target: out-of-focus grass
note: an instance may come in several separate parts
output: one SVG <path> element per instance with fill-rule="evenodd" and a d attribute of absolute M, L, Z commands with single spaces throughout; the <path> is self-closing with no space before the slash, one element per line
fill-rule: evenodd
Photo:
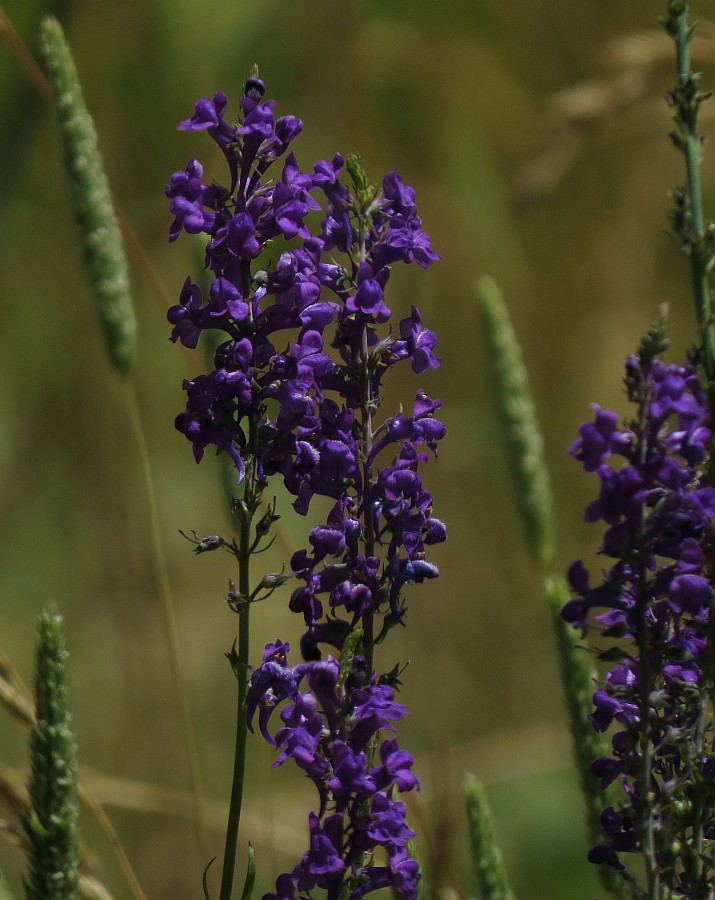
<path fill-rule="evenodd" d="M 665 232 L 669 188 L 682 179 L 662 97 L 673 76 L 643 37 L 627 65 L 605 52 L 617 37 L 656 28 L 657 5 L 644 0 L 615 4 L 467 0 L 440 7 L 426 0 L 296 4 L 174 0 L 11 0 L 4 8 L 31 49 L 39 19 L 52 11 L 65 26 L 100 136 L 113 188 L 169 293 L 175 297 L 187 273 L 196 270 L 197 247 L 186 239 L 169 248 L 164 183 L 195 154 L 220 177 L 221 163 L 205 138 L 174 131 L 198 98 L 223 87 L 235 107 L 246 71 L 256 61 L 281 114 L 296 113 L 306 124 L 295 150 L 302 164 L 356 149 L 374 179 L 396 166 L 416 189 L 421 215 L 443 261 L 427 273 L 404 271 L 390 281 L 396 317 L 415 302 L 438 335 L 443 367 L 419 385 L 441 399 L 450 435 L 426 474 L 437 514 L 449 524 L 450 541 L 435 554 L 443 577 L 412 592 L 408 627 L 380 650 L 382 663 L 411 659 L 402 698 L 413 709 L 403 739 L 420 759 L 428 816 L 444 786 L 429 765 L 430 753 L 452 753 L 451 790 L 467 769 L 486 780 L 515 887 L 523 898 L 594 897 L 566 740 L 540 752 L 523 735 L 547 732 L 561 718 L 561 699 L 547 607 L 521 541 L 510 484 L 490 400 L 471 291 L 475 276 L 489 271 L 503 287 L 528 364 L 554 483 L 561 539 L 557 568 L 594 551 L 599 535 L 581 524 L 581 510 L 597 489 L 565 453 L 592 399 L 622 410 L 621 367 L 658 303 L 671 300 L 675 349 L 694 339 L 685 264 Z M 0 226 L 3 349 L 0 371 L 0 640 L 28 680 L 36 615 L 53 598 L 65 615 L 80 763 L 106 774 L 177 789 L 187 784 L 152 566 L 139 470 L 115 378 L 103 356 L 69 207 L 53 117 L 5 46 L 0 44 L 0 157 L 5 177 Z M 198 468 L 172 425 L 190 363 L 171 343 L 159 302 L 135 268 L 134 284 L 140 322 L 139 390 L 150 446 L 208 795 L 218 803 L 227 797 L 233 734 L 233 679 L 224 657 L 236 624 L 221 600 L 231 572 L 223 558 L 194 558 L 177 529 L 208 533 L 225 527 L 217 467 L 209 459 Z M 174 816 L 124 809 L 114 820 L 150 897 L 197 896 L 201 867 L 188 823 Z M 275 815 L 276 838 L 258 847 L 261 890 L 300 853 L 311 792 L 297 773 L 270 769 L 271 753 L 256 740 L 251 747 L 248 818 Z M 596 116 L 585 117 L 586 92 L 557 124 L 550 96 L 585 82 L 612 85 L 626 66 L 645 73 L 647 91 L 627 105 L 620 94 Z M 266 640 L 298 638 L 299 624 L 287 618 L 285 593 L 256 614 L 255 657 Z M 19 769 L 25 762 L 25 734 L 1 712 L 0 759 Z M 127 890 L 102 836 L 85 816 L 85 831 L 118 898 Z M 0 843 L 1 882 L 20 894 L 18 852 Z M 299 545 L 308 526 L 290 515 L 289 498 L 277 488 L 289 540 Z M 405 374 L 390 386 L 386 403 L 410 402 L 418 383 Z M 705 163 L 706 205 L 715 210 L 715 156 Z M 710 86 L 715 75 L 706 41 L 696 60 Z M 278 570 L 285 555 L 278 544 L 262 558 L 267 570 Z M 523 743 L 504 751 L 497 738 L 516 729 Z M 468 888 L 470 871 L 463 852 L 457 852 L 458 874 Z M 714 12 L 706 0 L 693 10 L 701 20 Z"/>

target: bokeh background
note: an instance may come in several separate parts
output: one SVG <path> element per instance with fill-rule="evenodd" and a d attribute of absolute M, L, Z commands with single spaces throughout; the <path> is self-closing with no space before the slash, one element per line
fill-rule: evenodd
<path fill-rule="evenodd" d="M 578 557 L 593 560 L 600 534 L 580 518 L 597 485 L 566 454 L 592 400 L 625 412 L 621 368 L 659 302 L 671 302 L 674 359 L 695 339 L 686 263 L 667 231 L 668 190 L 683 179 L 680 160 L 668 141 L 669 113 L 663 98 L 673 79 L 671 47 L 656 25 L 662 4 L 648 0 L 484 0 L 478 1 L 280 0 L 9 0 L 3 9 L 32 53 L 40 18 L 53 12 L 65 26 L 98 130 L 114 194 L 169 295 L 174 297 L 200 257 L 191 239 L 169 246 L 164 183 L 193 154 L 223 175 L 211 141 L 174 131 L 198 98 L 224 88 L 235 107 L 249 66 L 256 61 L 280 114 L 295 113 L 306 126 L 295 148 L 301 164 L 355 150 L 374 179 L 395 166 L 416 189 L 421 213 L 442 261 L 429 271 L 397 271 L 390 284 L 396 317 L 416 303 L 438 336 L 443 367 L 422 382 L 431 395 L 441 397 L 449 435 L 426 477 L 451 538 L 435 555 L 443 577 L 413 590 L 408 627 L 381 648 L 383 668 L 410 660 L 402 696 L 413 712 L 402 731 L 423 779 L 420 808 L 413 810 L 435 889 L 444 896 L 474 895 L 459 791 L 467 770 L 485 781 L 515 890 L 524 900 L 592 898 L 601 890 L 589 864 L 563 712 L 553 641 L 539 573 L 525 552 L 493 405 L 473 294 L 474 280 L 487 272 L 497 278 L 509 303 L 531 377 L 553 481 L 559 532 L 556 572 Z M 33 636 L 38 613 L 52 599 L 65 614 L 79 759 L 109 813 L 149 898 L 199 897 L 203 865 L 186 812 L 187 769 L 152 560 L 146 499 L 120 386 L 103 353 L 71 212 L 54 117 L 9 46 L 6 28 L 0 48 L 0 158 L 4 174 L 0 228 L 0 644 L 21 674 L 31 681 Z M 222 600 L 231 571 L 230 557 L 194 557 L 177 529 L 203 534 L 227 528 L 217 463 L 209 457 L 199 468 L 173 424 L 191 362 L 169 341 L 164 309 L 140 267 L 133 265 L 133 289 L 141 331 L 137 383 L 178 614 L 179 635 L 207 793 L 209 834 L 219 856 L 232 757 L 235 682 L 225 659 L 237 622 Z M 302 853 L 311 789 L 297 772 L 271 769 L 271 754 L 257 738 L 251 744 L 245 833 L 257 847 L 261 891 Z M 89 814 L 82 821 L 94 868 L 116 898 L 132 896 L 105 838 Z M 297 637 L 299 624 L 286 614 L 287 588 L 254 614 L 254 656 L 268 639 Z M 693 56 L 712 87 L 715 75 L 715 2 L 696 0 L 693 12 L 702 20 Z M 0 761 L 19 777 L 26 767 L 26 733 L 0 709 Z M 20 896 L 21 856 L 0 834 L 0 894 Z M 307 533 L 277 486 L 288 542 L 300 543 Z M 418 383 L 404 372 L 391 385 L 389 401 L 410 403 Z M 715 155 L 703 164 L 707 209 L 715 211 Z M 278 570 L 286 549 L 278 544 L 262 558 L 268 571 Z M 715 103 L 702 123 L 713 134 Z"/>

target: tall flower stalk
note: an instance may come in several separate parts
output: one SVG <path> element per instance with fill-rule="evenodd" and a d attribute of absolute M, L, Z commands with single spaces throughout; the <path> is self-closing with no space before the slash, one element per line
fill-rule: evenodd
<path fill-rule="evenodd" d="M 586 510 L 585 520 L 607 525 L 600 553 L 615 561 L 602 583 L 593 586 L 582 562 L 574 563 L 568 574 L 573 595 L 561 616 L 582 631 L 601 634 L 600 660 L 615 664 L 593 696 L 592 728 L 601 733 L 616 725 L 611 740 L 612 753 L 594 760 L 590 770 L 603 789 L 620 782 L 620 801 L 605 809 L 600 819 L 604 838 L 590 850 L 590 861 L 609 865 L 623 876 L 633 897 L 652 899 L 681 897 L 702 900 L 712 897 L 715 842 L 713 679 L 713 521 L 715 517 L 712 422 L 715 411 L 715 343 L 712 319 L 710 277 L 713 261 L 712 227 L 704 218 L 699 170 L 703 141 L 697 132 L 698 109 L 704 99 L 689 60 L 690 27 L 688 3 L 669 0 L 663 25 L 676 44 L 678 80 L 670 96 L 677 128 L 671 137 L 686 159 L 687 182 L 673 191 L 674 210 L 670 220 L 690 263 L 700 344 L 684 365 L 667 364 L 658 357 L 667 349 L 666 317 L 661 311 L 626 365 L 625 388 L 635 413 L 623 423 L 616 413 L 594 405 L 594 419 L 582 426 L 571 454 L 600 479 L 601 492 Z M 629 853 L 643 859 L 642 871 L 626 863 Z"/>
<path fill-rule="evenodd" d="M 166 191 L 174 217 L 169 240 L 184 232 L 207 235 L 205 261 L 212 278 L 207 297 L 189 277 L 169 315 L 173 340 L 195 349 L 203 331 L 218 328 L 224 339 L 216 348 L 212 372 L 184 382 L 187 404 L 175 427 L 191 441 L 197 462 L 211 444 L 232 459 L 242 496 L 231 505 L 238 525 L 238 538 L 193 536 L 196 552 L 227 550 L 238 562 L 238 584 L 232 584 L 226 601 L 239 617 L 239 635 L 229 656 L 238 684 L 235 766 L 220 899 L 230 899 L 243 789 L 246 733 L 257 717 L 263 737 L 280 751 L 276 766 L 291 758 L 316 784 L 317 802 L 309 817 L 310 848 L 292 871 L 278 877 L 275 896 L 288 897 L 320 887 L 331 897 L 358 897 L 387 886 L 406 898 L 415 897 L 420 873 L 406 846 L 415 833 L 405 824 L 405 806 L 393 795 L 418 787 L 410 756 L 390 734 L 407 709 L 395 701 L 400 666 L 376 673 L 375 646 L 406 619 L 405 585 L 437 577 L 438 569 L 426 559 L 426 548 L 447 538 L 445 526 L 432 515 L 432 497 L 423 486 L 420 470 L 446 431 L 434 415 L 440 404 L 418 389 L 411 414 L 388 415 L 378 422 L 383 378 L 392 367 L 406 361 L 420 375 L 440 365 L 433 351 L 437 339 L 414 306 L 393 334 L 385 294 L 393 265 L 402 261 L 426 268 L 437 259 L 415 209 L 414 192 L 394 170 L 384 177 L 380 190 L 369 182 L 356 157 L 318 161 L 310 172 L 301 170 L 289 147 L 303 127 L 294 116 L 274 117 L 274 101 L 264 101 L 264 84 L 255 73 L 246 81 L 237 124 L 225 120 L 227 100 L 223 92 L 200 100 L 181 130 L 207 131 L 228 161 L 229 184 L 204 183 L 202 165 L 194 159 L 172 177 Z M 252 556 L 267 547 L 278 513 L 263 497 L 271 476 L 281 476 L 298 514 L 307 516 L 315 495 L 334 501 L 326 520 L 309 531 L 309 547 L 293 554 L 288 570 L 254 579 L 250 573 Z M 303 617 L 302 662 L 289 664 L 290 647 L 278 638 L 264 649 L 262 664 L 250 674 L 249 615 L 251 607 L 290 580 L 296 580 L 288 608 Z M 283 703 L 278 730 L 269 730 L 272 714 Z M 285 156 L 280 176 L 271 168 Z"/>

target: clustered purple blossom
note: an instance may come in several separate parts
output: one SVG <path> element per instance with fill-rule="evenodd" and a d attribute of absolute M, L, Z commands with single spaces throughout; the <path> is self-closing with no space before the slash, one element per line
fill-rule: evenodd
<path fill-rule="evenodd" d="M 701 870 L 695 858 L 715 836 L 713 789 L 706 786 L 715 776 L 713 738 L 707 712 L 708 618 L 713 592 L 707 560 L 711 557 L 715 491 L 707 482 L 707 468 L 710 437 L 706 399 L 693 366 L 668 365 L 658 359 L 641 361 L 635 354 L 626 363 L 626 386 L 630 400 L 638 405 L 635 420 L 621 426 L 616 413 L 596 406 L 594 420 L 583 425 L 571 452 L 587 471 L 597 473 L 601 486 L 599 496 L 586 508 L 585 521 L 606 523 L 601 553 L 616 562 L 595 587 L 581 560 L 570 567 L 569 580 L 574 597 L 563 609 L 562 618 L 585 632 L 591 629 L 618 641 L 600 656 L 616 663 L 593 696 L 592 727 L 602 733 L 615 724 L 611 757 L 594 760 L 591 771 L 604 791 L 619 778 L 624 794 L 619 807 L 607 806 L 601 818 L 605 839 L 590 850 L 589 859 L 624 870 L 619 853 L 654 852 L 670 896 L 692 896 L 694 873 Z"/>
<path fill-rule="evenodd" d="M 267 646 L 263 665 L 253 673 L 248 710 L 249 721 L 260 706 L 261 733 L 283 751 L 278 763 L 290 757 L 317 783 L 321 812 L 310 817 L 311 849 L 292 873 L 278 878 L 277 895 L 284 898 L 319 885 L 337 898 L 347 883 L 354 898 L 388 885 L 404 898 L 414 897 L 419 873 L 404 847 L 412 833 L 404 823 L 404 807 L 391 794 L 417 785 L 408 769 L 412 759 L 391 738 L 380 745 L 381 767 L 371 762 L 379 731 L 402 717 L 405 708 L 393 702 L 392 688 L 376 679 L 364 657 L 356 654 L 346 681 L 340 682 L 338 662 L 321 652 L 321 643 L 341 651 L 350 632 L 366 628 L 372 645 L 374 615 L 382 614 L 381 640 L 392 625 L 405 623 L 404 585 L 437 577 L 438 568 L 426 559 L 426 548 L 447 539 L 445 525 L 432 515 L 432 500 L 419 471 L 446 431 L 435 415 L 441 404 L 419 390 L 409 414 L 393 415 L 374 427 L 384 375 L 396 364 L 408 361 L 417 375 L 438 367 L 435 334 L 425 327 L 415 306 L 396 331 L 381 329 L 393 316 L 384 298 L 393 263 L 415 263 L 425 269 L 437 259 L 417 213 L 413 191 L 394 170 L 384 177 L 380 191 L 368 183 L 355 157 L 318 161 L 310 172 L 302 171 L 289 147 L 303 127 L 292 115 L 274 119 L 274 101 L 263 101 L 264 84 L 254 76 L 246 81 L 238 126 L 225 121 L 226 95 L 200 100 L 181 130 L 207 131 L 227 158 L 231 185 L 205 184 L 202 165 L 193 158 L 165 189 L 174 218 L 169 240 L 183 232 L 208 235 L 205 261 L 212 278 L 207 297 L 189 277 L 168 317 L 174 327 L 170 338 L 194 349 L 203 330 L 214 329 L 226 336 L 215 350 L 213 371 L 184 382 L 188 402 L 175 425 L 191 442 L 197 463 L 211 444 L 231 458 L 240 483 L 250 471 L 260 493 L 272 475 L 281 476 L 299 514 L 306 515 L 316 494 L 334 501 L 326 522 L 309 532 L 310 547 L 293 554 L 290 573 L 299 583 L 290 597 L 290 610 L 302 614 L 306 629 L 300 644 L 304 663 L 290 669 L 282 642 Z M 266 727 L 271 710 L 284 699 L 291 703 L 280 712 L 284 725 L 273 739 Z M 267 176 L 279 157 L 286 157 L 280 175 Z M 372 861 L 377 847 L 383 848 L 383 866 Z"/>
<path fill-rule="evenodd" d="M 261 731 L 267 740 L 281 751 L 276 766 L 291 758 L 315 784 L 319 797 L 319 811 L 310 813 L 310 847 L 292 872 L 279 877 L 270 900 L 296 900 L 296 893 L 322 887 L 335 900 L 346 895 L 355 900 L 375 890 L 389 886 L 402 898 L 416 898 L 420 867 L 409 855 L 406 844 L 415 834 L 405 823 L 406 806 L 394 797 L 394 791 L 403 792 L 419 786 L 412 769 L 412 756 L 399 748 L 396 738 L 385 738 L 379 746 L 380 765 L 372 765 L 373 752 L 381 730 L 394 731 L 392 723 L 401 720 L 407 709 L 394 701 L 394 690 L 368 674 L 363 656 L 353 656 L 342 673 L 340 663 L 331 657 L 290 667 L 287 658 L 290 647 L 279 640 L 265 648 L 262 666 L 253 671 L 247 706 L 250 728 L 257 708 Z M 282 701 L 288 701 L 279 714 L 283 724 L 272 737 L 268 729 L 271 714 Z M 381 851 L 385 859 L 379 860 L 375 851 Z M 301 693 L 303 683 L 309 688 Z"/>

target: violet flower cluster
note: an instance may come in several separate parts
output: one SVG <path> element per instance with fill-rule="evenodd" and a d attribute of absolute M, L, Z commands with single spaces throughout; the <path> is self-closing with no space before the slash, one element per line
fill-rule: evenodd
<path fill-rule="evenodd" d="M 412 769 L 412 755 L 400 749 L 394 736 L 383 740 L 379 747 L 380 765 L 374 765 L 372 759 L 381 730 L 395 731 L 392 723 L 400 720 L 406 712 L 404 705 L 395 702 L 393 688 L 370 677 L 363 656 L 348 657 L 342 666 L 333 658 L 289 666 L 287 656 L 290 646 L 279 641 L 266 647 L 262 666 L 254 672 L 248 699 L 249 726 L 258 708 L 262 735 L 282 751 L 274 766 L 291 759 L 315 783 L 319 799 L 319 811 L 310 813 L 310 848 L 291 872 L 280 876 L 270 900 L 295 900 L 296 893 L 324 888 L 328 898 L 342 898 L 347 885 L 348 895 L 355 900 L 375 890 L 388 887 L 402 898 L 416 898 L 419 875 L 418 863 L 409 857 L 407 843 L 415 834 L 405 823 L 406 806 L 393 795 L 419 786 Z M 289 701 L 279 712 L 283 726 L 272 736 L 267 728 L 270 716 L 283 699 Z M 376 865 L 377 851 L 381 850 L 385 858 Z"/>
<path fill-rule="evenodd" d="M 588 472 L 597 473 L 602 489 L 585 513 L 586 522 L 603 521 L 606 526 L 601 553 L 615 562 L 602 580 L 593 586 L 582 562 L 573 563 L 568 574 L 574 597 L 563 609 L 562 617 L 583 631 L 598 630 L 602 638 L 614 639 L 599 658 L 615 664 L 593 696 L 592 728 L 601 733 L 613 726 L 612 756 L 594 760 L 591 771 L 604 791 L 618 780 L 623 791 L 620 804 L 606 807 L 601 818 L 605 839 L 589 852 L 591 862 L 604 862 L 631 878 L 620 855 L 639 853 L 672 897 L 699 897 L 709 870 L 701 861 L 710 854 L 715 833 L 715 809 L 713 731 L 707 708 L 709 608 L 714 594 L 707 562 L 711 555 L 715 492 L 709 485 L 706 471 L 710 438 L 706 399 L 694 367 L 667 364 L 644 353 L 627 359 L 625 383 L 630 401 L 638 405 L 634 420 L 621 426 L 616 413 L 596 406 L 594 420 L 583 425 L 571 451 Z"/>
<path fill-rule="evenodd" d="M 421 468 L 446 431 L 434 416 L 440 404 L 419 390 L 409 413 L 389 416 L 376 426 L 383 379 L 390 368 L 407 361 L 417 375 L 438 367 L 435 338 L 414 306 L 393 334 L 385 294 L 393 265 L 402 261 L 426 268 L 437 259 L 417 213 L 413 191 L 394 170 L 384 177 L 380 191 L 368 182 L 356 158 L 323 160 L 304 172 L 288 148 L 303 126 L 294 116 L 274 118 L 274 101 L 263 101 L 264 84 L 254 76 L 246 82 L 238 125 L 227 123 L 225 94 L 200 100 L 181 130 L 206 131 L 224 153 L 229 169 L 229 186 L 205 183 L 202 165 L 193 158 L 166 188 L 174 218 L 170 241 L 182 231 L 208 236 L 205 260 L 212 279 L 207 295 L 188 277 L 177 305 L 169 311 L 173 340 L 195 349 L 203 330 L 222 332 L 211 372 L 183 382 L 188 401 L 175 426 L 191 441 L 197 462 L 211 444 L 230 457 L 244 486 L 243 510 L 254 511 L 271 475 L 281 476 L 299 514 L 307 515 L 315 495 L 334 501 L 326 521 L 310 530 L 309 547 L 293 554 L 288 576 L 297 580 L 289 608 L 303 617 L 302 664 L 288 665 L 288 646 L 279 640 L 265 648 L 263 664 L 253 672 L 246 708 L 250 726 L 258 709 L 261 733 L 282 752 L 276 765 L 290 758 L 315 782 L 320 804 L 310 815 L 310 849 L 292 872 L 278 878 L 276 897 L 323 886 L 331 897 L 357 897 L 387 886 L 403 898 L 415 898 L 419 873 L 405 846 L 413 834 L 404 822 L 405 807 L 393 794 L 417 787 L 410 757 L 391 736 L 380 743 L 380 730 L 390 731 L 407 710 L 393 700 L 398 672 L 375 676 L 373 646 L 405 618 L 404 585 L 437 577 L 438 569 L 426 557 L 427 548 L 446 539 L 446 527 L 432 515 L 432 498 L 422 483 Z M 286 580 L 286 575 L 266 576 L 255 591 L 228 598 L 235 609 L 261 598 Z M 356 633 L 361 639 L 342 663 L 320 650 L 326 644 L 340 656 Z M 197 543 L 197 550 L 237 547 L 213 535 Z M 256 527 L 255 548 L 277 516 L 270 509 Z M 267 729 L 270 715 L 285 700 L 275 736 Z M 379 744 L 380 764 L 372 758 Z"/>

